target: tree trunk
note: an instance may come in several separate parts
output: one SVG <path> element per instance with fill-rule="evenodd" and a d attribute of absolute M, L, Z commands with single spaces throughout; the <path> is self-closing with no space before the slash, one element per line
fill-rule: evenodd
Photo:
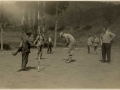
<path fill-rule="evenodd" d="M 57 37 L 57 30 L 58 18 L 58 1 L 56 4 L 56 17 L 55 28 L 55 32 L 54 43 L 54 47 L 56 47 Z"/>
<path fill-rule="evenodd" d="M 45 0 L 43 3 L 43 35 L 44 37 L 45 29 Z"/>
<path fill-rule="evenodd" d="M 34 31 L 35 32 L 34 35 L 34 40 L 37 36 L 38 31 L 37 33 L 38 27 L 38 13 L 36 8 L 35 13 L 35 17 L 33 18 L 35 18 Z"/>
<path fill-rule="evenodd" d="M 2 23 L 1 28 L 1 50 L 3 50 L 3 1 L 1 1 L 2 6 L 1 11 L 2 11 L 1 14 L 1 19 Z"/>
<path fill-rule="evenodd" d="M 32 26 L 31 15 L 32 14 L 30 9 L 28 12 L 28 26 L 31 30 Z"/>
<path fill-rule="evenodd" d="M 33 13 L 32 18 L 32 28 L 33 26 L 32 30 L 33 28 L 34 40 L 36 37 L 36 33 L 37 33 L 35 28 L 36 24 L 36 10 L 34 9 L 33 8 L 32 15 Z"/>

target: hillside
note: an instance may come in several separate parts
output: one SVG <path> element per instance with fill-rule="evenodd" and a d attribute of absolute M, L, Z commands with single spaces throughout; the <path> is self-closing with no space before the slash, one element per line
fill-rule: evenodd
<path fill-rule="evenodd" d="M 120 39 L 119 35 L 120 31 L 119 29 L 120 27 L 120 5 L 115 2 L 110 2 L 112 3 L 107 2 L 91 1 L 69 1 L 69 5 L 66 10 L 59 14 L 58 21 L 58 34 L 57 45 L 59 46 L 64 44 L 64 40 L 61 40 L 59 36 L 59 34 L 62 30 L 62 32 L 70 33 L 76 38 L 77 42 L 77 46 L 86 46 L 86 42 L 88 35 L 88 34 L 92 34 L 94 38 L 94 35 L 98 35 L 99 36 L 103 27 L 106 26 L 111 28 L 112 30 L 116 35 L 116 37 L 114 41 L 114 45 L 119 45 Z M 19 37 L 21 34 L 21 32 L 19 28 L 19 24 L 23 14 L 21 8 L 17 7 L 14 2 L 13 2 L 11 8 L 4 7 L 4 19 L 6 15 L 6 20 L 8 16 L 10 21 L 15 21 L 14 23 L 18 25 L 18 26 L 11 28 L 4 29 L 4 42 L 7 43 L 11 44 L 12 47 L 17 47 L 17 46 L 19 43 Z M 53 16 L 46 14 L 46 30 L 45 35 L 46 39 L 51 33 L 53 40 L 54 38 L 55 20 L 55 16 Z M 10 4 L 7 6 L 10 7 Z M 14 35 L 12 34 L 10 33 L 14 33 Z M 19 34 L 18 35 L 18 36 L 15 35 Z M 116 4 L 113 4 L 114 3 Z"/>

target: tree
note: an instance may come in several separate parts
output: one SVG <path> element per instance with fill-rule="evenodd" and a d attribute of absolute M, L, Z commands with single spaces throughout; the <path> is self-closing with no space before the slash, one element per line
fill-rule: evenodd
<path fill-rule="evenodd" d="M 108 8 L 105 8 L 103 12 L 104 12 L 103 15 L 103 16 L 110 25 L 112 23 L 113 15 L 113 11 L 111 7 L 106 7 Z"/>
<path fill-rule="evenodd" d="M 20 8 L 23 10 L 23 23 L 24 21 L 23 27 L 25 28 L 29 28 L 33 30 L 34 38 L 36 38 L 37 34 L 38 30 L 37 32 L 38 28 L 38 9 L 41 10 L 41 4 L 38 8 L 38 2 L 36 1 L 28 1 L 30 2 L 26 1 L 17 1 L 15 4 Z"/>
<path fill-rule="evenodd" d="M 56 47 L 57 37 L 57 28 L 58 24 L 57 26 L 58 22 L 58 14 L 61 13 L 63 12 L 61 11 L 63 11 L 68 7 L 69 3 L 65 1 L 55 1 L 53 2 L 46 2 L 46 13 L 51 15 L 54 16 L 55 14 L 55 32 L 54 43 L 54 47 Z"/>

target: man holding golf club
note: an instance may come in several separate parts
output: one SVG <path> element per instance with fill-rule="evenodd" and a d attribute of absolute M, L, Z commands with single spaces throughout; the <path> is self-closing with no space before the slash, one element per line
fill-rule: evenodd
<path fill-rule="evenodd" d="M 66 34 L 62 32 L 61 31 L 60 36 L 61 38 L 65 38 L 67 43 L 66 44 L 66 48 L 68 46 L 69 47 L 68 54 L 69 52 L 69 57 L 66 62 L 69 63 L 71 62 L 73 54 L 73 50 L 74 50 L 76 46 L 76 42 L 74 38 L 71 34 Z"/>
<path fill-rule="evenodd" d="M 31 34 L 31 30 L 27 30 L 26 35 L 21 38 L 22 42 L 20 44 L 18 48 L 15 52 L 12 53 L 14 56 L 17 55 L 18 52 L 21 52 L 22 54 L 22 62 L 21 69 L 17 71 L 28 71 L 26 68 L 26 66 L 28 62 L 28 58 L 30 51 L 30 47 L 35 45 L 31 42 L 30 38 Z"/>
<path fill-rule="evenodd" d="M 102 62 L 104 63 L 105 62 L 110 63 L 111 61 L 111 43 L 113 39 L 115 36 L 116 35 L 111 32 L 110 31 L 108 28 L 103 28 L 103 33 L 102 33 L 100 38 L 102 51 L 102 60 L 103 58 Z M 107 57 L 107 62 L 106 59 L 106 55 Z"/>

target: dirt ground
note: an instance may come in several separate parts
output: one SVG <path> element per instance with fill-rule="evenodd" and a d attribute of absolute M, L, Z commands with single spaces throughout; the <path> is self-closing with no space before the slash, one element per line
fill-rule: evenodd
<path fill-rule="evenodd" d="M 37 49 L 31 49 L 31 54 L 30 52 L 29 60 L 27 65 L 28 71 L 16 72 L 20 69 L 21 65 L 21 56 L 20 52 L 17 56 L 12 56 L 12 54 L 13 50 L 7 51 L 0 51 L 0 89 L 120 89 L 120 49 L 118 48 L 114 48 L 113 46 L 112 51 L 112 60 L 111 64 L 105 63 L 101 63 L 100 60 L 100 49 L 98 50 L 99 54 L 95 55 L 96 54 L 87 54 L 87 49 L 85 48 L 76 48 L 74 52 L 74 54 L 73 61 L 70 63 L 65 63 L 65 58 L 66 60 L 68 56 L 67 49 L 65 48 L 53 48 L 53 51 L 55 51 L 51 54 L 47 54 L 47 49 L 44 49 L 43 55 L 43 59 L 41 59 L 40 68 L 40 72 L 37 72 L 37 69 L 36 69 L 38 61 L 36 58 Z"/>

